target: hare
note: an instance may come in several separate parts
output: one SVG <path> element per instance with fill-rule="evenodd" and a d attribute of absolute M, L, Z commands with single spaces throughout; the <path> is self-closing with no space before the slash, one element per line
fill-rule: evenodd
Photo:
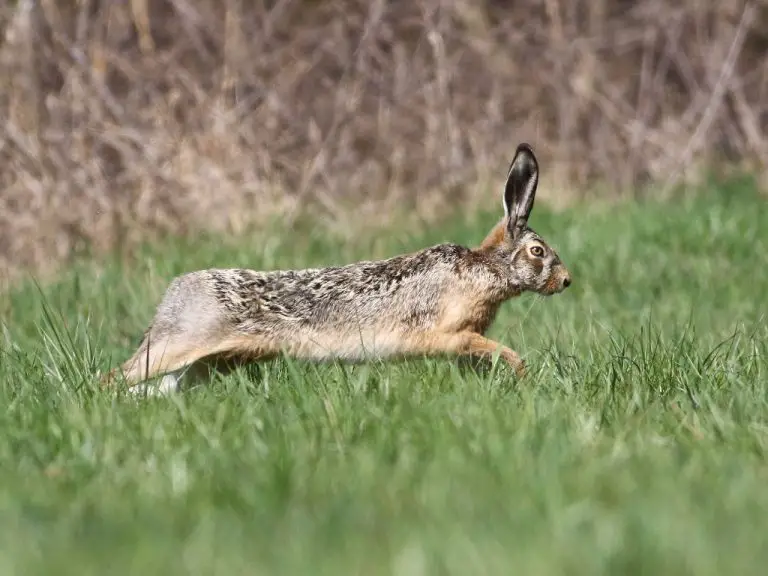
<path fill-rule="evenodd" d="M 189 367 L 221 358 L 248 362 L 271 358 L 283 353 L 299 359 L 359 361 L 418 355 L 452 355 L 490 357 L 497 354 L 522 377 L 525 365 L 519 355 L 510 348 L 484 336 L 502 303 L 529 290 L 546 296 L 561 292 L 571 284 L 571 276 L 556 252 L 528 226 L 538 184 L 538 163 L 529 144 L 519 144 L 509 169 L 503 195 L 504 216 L 476 249 L 448 243 L 379 261 L 363 261 L 343 266 L 297 270 L 259 271 L 244 269 L 211 269 L 186 273 L 172 280 L 136 353 L 119 368 L 129 387 L 164 374 L 163 388 L 176 389 L 180 372 Z M 112 382 L 118 367 L 102 378 L 102 383 Z"/>

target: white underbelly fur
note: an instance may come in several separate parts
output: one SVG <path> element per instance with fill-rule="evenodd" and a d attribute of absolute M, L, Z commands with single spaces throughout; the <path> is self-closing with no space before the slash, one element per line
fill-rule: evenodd
<path fill-rule="evenodd" d="M 336 333 L 312 333 L 303 335 L 299 341 L 293 343 L 291 352 L 298 357 L 315 360 L 336 359 L 352 361 L 361 361 L 375 359 L 384 359 L 405 351 L 406 347 L 402 336 L 387 330 L 376 331 L 367 330 L 342 334 Z"/>

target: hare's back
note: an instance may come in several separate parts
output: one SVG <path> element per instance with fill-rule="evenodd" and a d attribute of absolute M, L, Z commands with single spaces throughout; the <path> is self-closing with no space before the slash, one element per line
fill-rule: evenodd
<path fill-rule="evenodd" d="M 344 266 L 295 270 L 261 271 L 242 269 L 214 269 L 206 271 L 210 278 L 213 291 L 222 306 L 238 321 L 255 329 L 262 324 L 279 322 L 286 325 L 317 326 L 355 324 L 405 323 L 424 320 L 434 313 L 442 294 L 450 287 L 457 260 L 467 248 L 448 244 L 437 246 L 415 253 L 377 261 L 364 261 Z"/>

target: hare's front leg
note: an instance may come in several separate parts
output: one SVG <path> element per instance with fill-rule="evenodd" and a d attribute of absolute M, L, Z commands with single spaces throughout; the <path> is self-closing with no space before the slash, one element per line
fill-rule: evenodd
<path fill-rule="evenodd" d="M 514 369 L 518 377 L 523 377 L 525 373 L 525 364 L 518 354 L 510 348 L 500 343 L 474 332 L 465 331 L 456 333 L 431 332 L 420 335 L 417 339 L 418 346 L 424 353 L 437 354 L 445 353 L 452 354 L 491 357 L 498 352 L 501 359 Z"/>

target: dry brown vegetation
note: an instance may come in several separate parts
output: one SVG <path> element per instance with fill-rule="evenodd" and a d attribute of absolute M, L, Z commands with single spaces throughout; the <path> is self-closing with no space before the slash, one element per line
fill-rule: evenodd
<path fill-rule="evenodd" d="M 264 216 L 313 202 L 317 214 L 342 217 L 348 208 L 376 207 L 376 211 L 439 194 L 458 201 L 489 174 L 500 177 L 518 140 L 529 140 L 570 191 L 601 181 L 614 191 L 636 190 L 645 182 L 675 183 L 702 165 L 724 160 L 760 167 L 768 161 L 768 12 L 765 2 L 654 0 L 519 0 L 275 0 L 13 0 L 0 9 L 0 273 L 6 276 L 23 268 L 42 270 L 67 260 L 80 246 L 124 250 L 157 233 L 188 233 L 203 229 L 237 231 Z"/>

